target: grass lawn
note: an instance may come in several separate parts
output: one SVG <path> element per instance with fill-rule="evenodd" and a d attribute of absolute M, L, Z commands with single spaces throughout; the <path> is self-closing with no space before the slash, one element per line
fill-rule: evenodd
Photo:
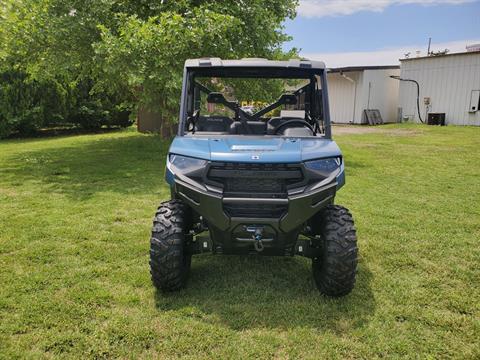
<path fill-rule="evenodd" d="M 191 277 L 187 289 L 167 296 L 155 292 L 149 278 L 148 257 L 150 225 L 156 206 L 170 195 L 163 179 L 165 156 L 168 145 L 155 136 L 138 134 L 133 130 L 106 134 L 5 141 L 0 142 L 0 358 L 41 357 L 110 358 L 313 358 L 480 358 L 480 128 L 390 125 L 362 134 L 340 134 L 336 138 L 346 157 L 347 184 L 337 197 L 337 202 L 350 208 L 356 220 L 360 251 L 360 260 L 356 289 L 343 299 L 327 299 L 317 292 L 311 275 L 310 262 L 302 258 L 227 257 L 204 255 L 193 258 Z"/>

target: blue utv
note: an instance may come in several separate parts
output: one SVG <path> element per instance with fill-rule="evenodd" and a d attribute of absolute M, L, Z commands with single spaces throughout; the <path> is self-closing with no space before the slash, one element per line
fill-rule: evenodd
<path fill-rule="evenodd" d="M 344 160 L 337 144 L 332 140 L 325 66 L 323 62 L 302 60 L 274 61 L 262 59 L 224 60 L 216 58 L 186 60 L 184 71 L 178 132 L 169 149 L 166 167 L 166 178 L 171 190 L 171 200 L 162 203 L 156 212 L 151 237 L 150 264 L 153 283 L 160 291 L 175 291 L 185 286 L 190 269 L 192 255 L 207 252 L 229 255 L 302 256 L 312 259 L 313 277 L 318 288 L 323 294 L 336 297 L 348 294 L 354 287 L 357 263 L 357 241 L 353 218 L 347 209 L 334 203 L 336 193 L 345 183 Z"/>

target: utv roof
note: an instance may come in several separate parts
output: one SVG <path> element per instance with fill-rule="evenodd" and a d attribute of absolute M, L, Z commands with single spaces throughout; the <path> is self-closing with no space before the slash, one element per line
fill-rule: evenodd
<path fill-rule="evenodd" d="M 199 76 L 226 77 L 253 78 L 309 78 L 325 70 L 325 64 L 319 61 L 315 61 L 294 59 L 283 61 L 278 61 L 255 58 L 236 60 L 223 60 L 219 58 L 204 58 L 200 59 L 190 59 L 185 62 L 185 68 Z"/>
<path fill-rule="evenodd" d="M 190 59 L 186 60 L 185 65 L 186 68 L 206 68 L 211 67 L 220 68 L 224 67 L 233 68 L 244 67 L 253 68 L 279 68 L 314 69 L 325 69 L 325 64 L 320 61 L 293 59 L 282 61 L 269 60 L 261 58 L 246 58 L 238 60 L 223 60 L 219 58 L 201 58 L 199 59 Z"/>

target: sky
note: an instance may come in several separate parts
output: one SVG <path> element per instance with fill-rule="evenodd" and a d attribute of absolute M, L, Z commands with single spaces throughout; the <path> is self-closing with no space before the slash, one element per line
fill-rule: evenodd
<path fill-rule="evenodd" d="M 420 56 L 427 56 L 428 38 L 432 38 L 431 51 L 438 51 L 449 49 L 450 53 L 457 52 L 464 52 L 466 45 L 480 44 L 480 0 L 304 0 L 300 0 L 296 19 L 285 22 L 285 32 L 292 36 L 293 40 L 285 44 L 284 49 L 295 47 L 300 49 L 300 54 L 306 58 L 325 61 L 327 67 L 359 66 L 366 65 L 398 65 L 399 59 L 410 53 L 409 57 L 416 57 L 418 50 Z"/>

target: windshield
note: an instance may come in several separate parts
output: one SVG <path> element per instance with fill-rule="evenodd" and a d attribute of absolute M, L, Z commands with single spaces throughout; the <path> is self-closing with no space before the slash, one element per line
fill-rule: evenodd
<path fill-rule="evenodd" d="M 266 78 L 258 77 L 197 76 L 191 76 L 189 84 L 187 118 L 184 124 L 184 130 L 187 135 L 204 134 L 212 133 L 217 134 L 255 135 L 314 136 L 323 133 L 322 91 L 319 76 L 293 78 L 289 77 L 277 77 Z"/>

